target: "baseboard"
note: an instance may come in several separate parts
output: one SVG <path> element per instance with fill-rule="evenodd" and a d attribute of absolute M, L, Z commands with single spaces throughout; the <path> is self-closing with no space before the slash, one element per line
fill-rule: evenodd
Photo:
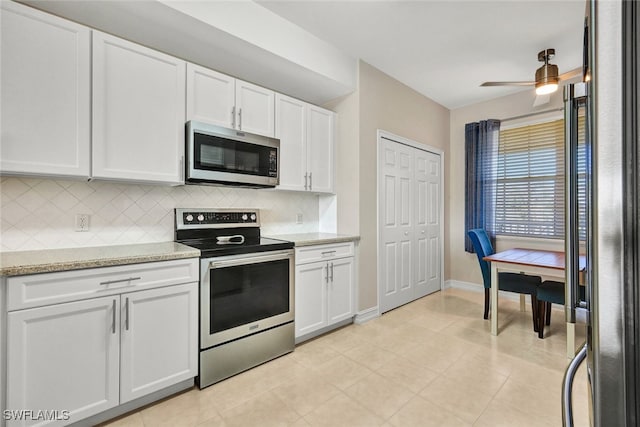
<path fill-rule="evenodd" d="M 376 306 L 359 312 L 355 315 L 354 323 L 358 324 L 362 324 L 368 321 L 380 316 L 379 308 L 380 307 Z"/>
<path fill-rule="evenodd" d="M 484 286 L 480 284 L 469 282 L 454 280 L 447 280 L 444 284 L 444 289 L 460 289 L 468 291 L 477 292 L 484 292 Z M 516 293 L 511 292 L 499 291 L 499 298 L 508 300 L 519 301 L 521 295 Z M 526 295 L 526 301 L 530 303 L 530 297 Z"/>

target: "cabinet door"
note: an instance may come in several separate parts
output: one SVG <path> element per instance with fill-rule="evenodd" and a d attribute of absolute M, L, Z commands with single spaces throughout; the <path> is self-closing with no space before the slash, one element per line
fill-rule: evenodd
<path fill-rule="evenodd" d="M 164 388 L 197 375 L 198 331 L 198 292 L 197 283 L 193 283 L 124 294 L 121 297 L 122 308 L 121 313 L 121 357 L 120 398 L 123 403 Z"/>
<path fill-rule="evenodd" d="M 306 166 L 307 162 L 306 143 L 306 103 L 277 93 L 276 98 L 276 138 L 280 139 L 280 163 L 279 167 L 280 177 L 280 185 L 276 188 L 281 189 L 305 191 L 307 184 L 307 171 Z"/>
<path fill-rule="evenodd" d="M 2 44 L 1 55 L 0 122 L 2 123 L 0 141 L 0 172 L 8 173 L 89 177 L 90 162 L 90 30 L 85 27 L 13 2 L 2 1 L 0 23 Z"/>
<path fill-rule="evenodd" d="M 274 109 L 275 101 L 275 92 L 240 80 L 236 80 L 236 115 L 237 113 L 236 126 L 237 129 L 251 133 L 272 137 L 274 136 L 275 119 Z"/>
<path fill-rule="evenodd" d="M 330 279 L 328 287 L 328 323 L 331 324 L 347 319 L 353 316 L 354 298 L 354 257 L 336 259 L 335 261 L 329 261 L 330 271 Z"/>
<path fill-rule="evenodd" d="M 200 121 L 225 127 L 230 128 L 234 127 L 235 117 L 235 78 L 189 63 L 187 65 L 187 121 L 191 120 Z"/>
<path fill-rule="evenodd" d="M 94 178 L 117 179 L 178 184 L 183 182 L 183 175 L 185 119 L 185 73 L 186 65 L 184 61 L 115 37 L 93 31 L 93 174 Z"/>
<path fill-rule="evenodd" d="M 295 281 L 295 324 L 296 338 L 319 329 L 327 325 L 327 306 L 328 266 L 326 262 L 320 262 L 296 266 Z"/>
<path fill-rule="evenodd" d="M 39 425 L 65 425 L 119 405 L 118 379 L 119 365 L 119 296 L 114 296 L 11 312 L 8 315 L 7 410 L 70 410 L 70 420 L 61 420 Z"/>
<path fill-rule="evenodd" d="M 333 193 L 334 159 L 334 114 L 330 111 L 314 106 L 310 105 L 308 109 L 307 131 L 308 159 L 308 170 L 310 174 L 309 181 L 310 191 L 319 192 Z"/>

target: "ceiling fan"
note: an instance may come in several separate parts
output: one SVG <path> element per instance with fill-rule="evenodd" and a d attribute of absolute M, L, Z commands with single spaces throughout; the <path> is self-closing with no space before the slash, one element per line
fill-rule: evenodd
<path fill-rule="evenodd" d="M 483 87 L 494 86 L 535 86 L 537 95 L 547 95 L 556 91 L 560 81 L 567 80 L 579 76 L 582 72 L 582 68 L 577 68 L 560 75 L 558 75 L 558 66 L 548 62 L 555 56 L 555 49 L 549 48 L 538 53 L 538 61 L 545 63 L 537 69 L 535 75 L 535 81 L 514 81 L 492 82 L 485 82 L 479 85 Z"/>

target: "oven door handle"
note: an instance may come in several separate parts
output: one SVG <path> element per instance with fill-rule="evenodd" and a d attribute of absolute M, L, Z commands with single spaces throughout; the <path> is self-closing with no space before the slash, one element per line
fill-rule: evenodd
<path fill-rule="evenodd" d="M 291 259 L 293 256 L 293 250 L 288 250 L 286 251 L 280 251 L 268 255 L 264 255 L 241 258 L 232 259 L 224 260 L 214 260 L 209 263 L 209 269 L 223 268 L 228 267 L 251 264 L 274 261 L 286 259 Z"/>

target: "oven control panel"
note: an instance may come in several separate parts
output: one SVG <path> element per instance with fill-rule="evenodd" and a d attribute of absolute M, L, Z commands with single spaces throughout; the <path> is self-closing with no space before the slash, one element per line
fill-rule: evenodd
<path fill-rule="evenodd" d="M 211 228 L 240 226 L 244 227 L 259 226 L 259 210 L 211 209 L 176 209 L 176 224 L 178 229 L 187 228 Z"/>

